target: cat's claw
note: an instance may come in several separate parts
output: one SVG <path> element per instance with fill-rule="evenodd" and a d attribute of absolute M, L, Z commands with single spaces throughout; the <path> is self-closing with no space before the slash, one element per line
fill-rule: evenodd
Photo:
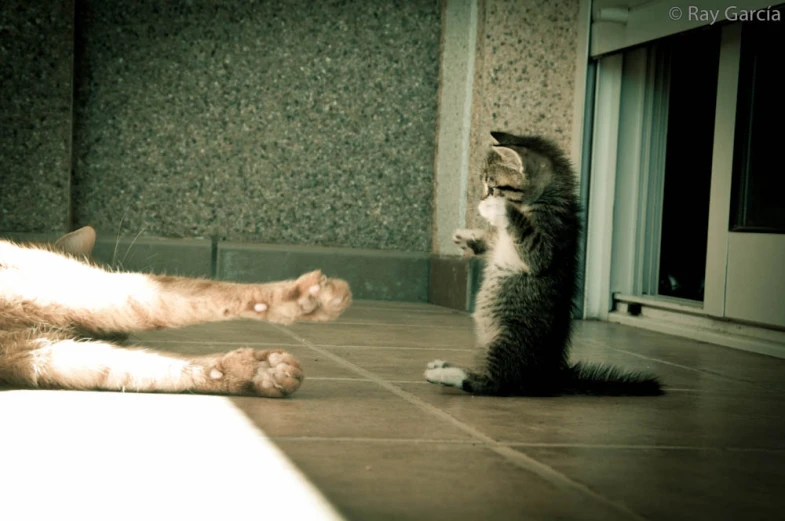
<path fill-rule="evenodd" d="M 215 363 L 208 373 L 210 378 L 210 385 L 217 388 L 216 390 L 233 394 L 249 394 L 273 398 L 278 398 L 286 396 L 297 390 L 305 379 L 299 363 L 293 356 L 283 350 L 270 350 L 260 351 L 247 348 L 243 348 L 227 353 Z"/>

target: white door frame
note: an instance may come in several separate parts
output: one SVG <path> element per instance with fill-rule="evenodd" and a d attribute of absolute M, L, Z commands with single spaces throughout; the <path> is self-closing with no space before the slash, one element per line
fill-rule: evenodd
<path fill-rule="evenodd" d="M 623 63 L 623 55 L 617 54 L 601 58 L 597 64 L 597 75 L 595 95 L 594 123 L 592 131 L 594 137 L 591 155 L 591 167 L 586 242 L 586 256 L 584 286 L 584 301 L 583 318 L 606 319 L 611 305 L 610 282 L 611 275 L 612 239 L 614 220 L 614 205 L 618 139 Z"/>
<path fill-rule="evenodd" d="M 725 300 L 728 246 L 728 230 L 732 184 L 734 143 L 741 39 L 741 25 L 737 23 L 723 27 L 722 33 L 719 64 L 713 150 L 705 281 L 705 288 L 703 310 L 709 315 L 722 318 L 725 313 Z"/>

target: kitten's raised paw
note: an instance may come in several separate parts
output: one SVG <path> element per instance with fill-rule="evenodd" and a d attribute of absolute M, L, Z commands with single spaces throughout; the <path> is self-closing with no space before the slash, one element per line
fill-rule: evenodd
<path fill-rule="evenodd" d="M 208 380 L 206 384 L 209 392 L 216 390 L 230 394 L 253 395 L 265 397 L 276 398 L 287 396 L 298 389 L 304 380 L 304 376 L 299 363 L 293 356 L 282 350 L 268 350 L 260 351 L 247 348 L 243 348 L 228 353 L 210 365 L 207 371 Z"/>
<path fill-rule="evenodd" d="M 466 372 L 459 367 L 453 366 L 449 363 L 441 360 L 435 360 L 428 363 L 424 376 L 428 382 L 453 387 L 462 388 L 467 376 Z"/>
<path fill-rule="evenodd" d="M 454 243 L 466 253 L 477 254 L 484 252 L 484 244 L 482 232 L 477 230 L 463 229 L 459 229 L 454 232 L 452 239 Z"/>

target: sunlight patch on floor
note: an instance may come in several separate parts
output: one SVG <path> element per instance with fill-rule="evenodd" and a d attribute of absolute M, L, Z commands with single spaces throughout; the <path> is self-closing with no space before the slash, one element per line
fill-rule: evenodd
<path fill-rule="evenodd" d="M 310 482 L 256 426 L 226 398 L 214 396 L 15 390 L 0 392 L 0 446 L 3 450 L 0 477 L 0 518 L 17 520 L 36 519 L 173 519 L 279 519 L 336 520 L 343 519 Z"/>

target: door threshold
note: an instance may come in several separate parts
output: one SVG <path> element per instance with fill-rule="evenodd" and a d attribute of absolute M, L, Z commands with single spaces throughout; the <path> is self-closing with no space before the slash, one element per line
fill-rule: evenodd
<path fill-rule="evenodd" d="M 638 304 L 654 308 L 663 309 L 696 315 L 706 316 L 707 314 L 703 309 L 703 303 L 699 301 L 695 301 L 674 297 L 659 295 L 647 295 L 637 296 L 618 293 L 613 293 L 613 300 L 616 302 L 622 302 L 630 304 Z"/>
<path fill-rule="evenodd" d="M 696 340 L 759 354 L 785 359 L 785 331 L 771 329 L 708 316 L 700 307 L 683 310 L 684 304 L 679 304 L 677 309 L 673 306 L 662 305 L 662 300 L 657 297 L 656 307 L 646 302 L 628 302 L 620 300 L 615 302 L 615 310 L 609 313 L 607 321 Z M 635 297 L 639 300 L 648 300 L 652 297 Z"/>

